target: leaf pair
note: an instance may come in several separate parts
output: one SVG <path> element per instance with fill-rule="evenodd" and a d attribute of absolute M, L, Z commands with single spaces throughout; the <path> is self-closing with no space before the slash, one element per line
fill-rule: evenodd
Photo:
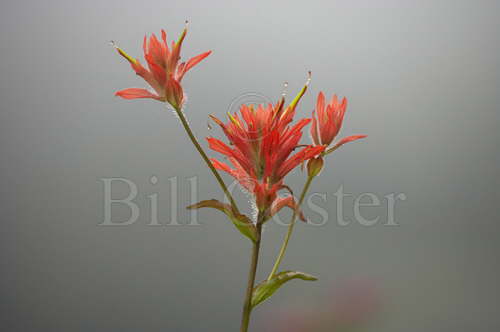
<path fill-rule="evenodd" d="M 254 242 L 256 242 L 257 238 L 257 231 L 255 226 L 251 220 L 245 215 L 238 212 L 234 210 L 230 204 L 223 203 L 215 199 L 209 200 L 204 200 L 192 205 L 187 207 L 187 209 L 210 208 L 214 208 L 226 214 L 228 217 L 240 232 Z"/>
<path fill-rule="evenodd" d="M 294 271 L 283 271 L 273 276 L 270 280 L 266 280 L 261 283 L 254 288 L 251 302 L 252 308 L 256 306 L 264 301 L 270 297 L 285 283 L 291 280 L 295 279 L 299 279 L 309 281 L 315 281 L 318 279 L 311 275 L 302 272 Z"/>

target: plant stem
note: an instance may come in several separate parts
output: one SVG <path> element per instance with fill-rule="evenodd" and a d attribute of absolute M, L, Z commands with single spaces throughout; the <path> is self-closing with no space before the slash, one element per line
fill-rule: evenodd
<path fill-rule="evenodd" d="M 174 108 L 184 128 L 192 142 L 195 147 L 212 172 L 220 186 L 229 200 L 233 208 L 237 212 L 239 212 L 235 201 L 224 182 L 220 175 L 213 165 L 201 146 L 194 135 L 181 109 Z"/>
<path fill-rule="evenodd" d="M 261 240 L 262 224 L 260 216 L 257 222 L 257 240 L 253 243 L 252 254 L 249 272 L 248 279 L 247 287 L 244 302 L 242 315 L 240 332 L 247 332 L 248 330 L 252 308 L 251 303 L 255 281 L 260 249 Z"/>
<path fill-rule="evenodd" d="M 267 279 L 267 280 L 271 280 L 274 275 L 275 275 L 284 256 L 290 239 L 291 235 L 293 231 L 298 212 L 302 204 L 306 194 L 314 177 L 315 176 L 308 176 L 307 180 L 305 184 L 301 193 L 297 207 L 294 210 L 289 226 L 279 253 L 272 270 Z"/>
<path fill-rule="evenodd" d="M 245 298 L 243 309 L 240 332 L 247 332 L 250 320 L 251 310 L 252 310 L 251 303 L 255 281 L 260 249 L 262 226 L 262 217 L 260 215 L 257 222 L 257 238 L 255 242 L 253 242 L 252 255 Z M 234 210 L 239 213 L 236 203 L 220 175 L 213 165 L 201 146 L 194 135 L 181 109 L 174 108 L 184 128 L 195 147 L 214 175 L 217 181 L 227 197 L 230 201 Z"/>

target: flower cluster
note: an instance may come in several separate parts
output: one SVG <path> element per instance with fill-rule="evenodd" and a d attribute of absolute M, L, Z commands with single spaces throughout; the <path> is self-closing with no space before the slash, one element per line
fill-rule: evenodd
<path fill-rule="evenodd" d="M 297 104 L 307 88 L 307 84 L 289 106 L 285 106 L 284 96 L 274 105 L 242 105 L 238 114 L 228 114 L 228 122 L 224 123 L 215 116 L 210 116 L 222 129 L 232 147 L 213 137 L 207 138 L 210 148 L 226 156 L 232 166 L 215 159 L 211 159 L 214 167 L 228 173 L 236 179 L 244 189 L 253 194 L 258 211 L 268 217 L 284 206 L 294 207 L 295 203 L 291 197 L 278 198 L 277 192 L 285 188 L 284 177 L 299 165 L 309 160 L 309 174 L 317 175 L 323 166 L 322 155 L 332 151 L 345 143 L 365 137 L 364 135 L 350 136 L 340 140 L 331 150 L 326 150 L 340 131 L 347 105 L 346 97 L 339 101 L 335 94 L 327 106 L 323 92 L 319 93 L 316 106 L 311 118 L 304 118 L 292 125 Z M 150 98 L 168 103 L 178 110 L 182 108 L 185 98 L 181 82 L 186 72 L 208 56 L 212 51 L 205 52 L 185 62 L 179 63 L 181 48 L 187 33 L 186 27 L 177 41 L 168 45 L 166 32 L 162 29 L 160 41 L 153 33 L 150 37 L 144 36 L 143 49 L 148 69 L 142 66 L 139 60 L 133 58 L 115 45 L 119 54 L 129 61 L 133 70 L 149 84 L 154 91 L 149 91 L 145 89 L 133 88 L 118 91 L 116 95 L 126 99 Z M 302 136 L 302 129 L 312 121 L 310 132 L 313 144 L 304 146 L 299 143 Z"/>
<path fill-rule="evenodd" d="M 167 40 L 167 34 L 163 29 L 161 32 L 161 42 L 153 33 L 148 39 L 145 35 L 143 45 L 144 57 L 147 63 L 148 69 L 144 68 L 138 59 L 134 59 L 113 43 L 119 54 L 129 61 L 133 70 L 149 84 L 154 91 L 151 92 L 145 89 L 135 88 L 130 88 L 116 92 L 116 95 L 126 99 L 149 98 L 167 102 L 177 109 L 181 108 L 185 100 L 183 89 L 181 83 L 182 79 L 187 72 L 209 55 L 212 51 L 207 51 L 192 58 L 186 62 L 179 63 L 182 44 L 187 33 L 187 26 L 183 31 L 177 42 L 172 41 L 170 49 Z"/>
<path fill-rule="evenodd" d="M 259 212 L 268 215 L 271 211 L 276 212 L 278 206 L 282 205 L 282 200 L 277 199 L 278 190 L 285 188 L 284 181 L 285 176 L 296 167 L 305 161 L 317 156 L 324 151 L 325 147 L 308 145 L 299 149 L 299 142 L 302 136 L 302 129 L 312 120 L 302 119 L 292 126 L 296 103 L 285 107 L 283 98 L 275 105 L 242 105 L 238 114 L 228 114 L 228 122 L 224 123 L 214 116 L 211 117 L 222 129 L 232 147 L 228 146 L 220 140 L 212 137 L 207 138 L 210 148 L 226 156 L 232 165 L 232 167 L 215 159 L 211 159 L 215 167 L 228 173 L 236 179 L 247 190 L 255 196 L 255 202 Z"/>
<path fill-rule="evenodd" d="M 311 137 L 314 145 L 320 145 L 329 146 L 340 131 L 346 110 L 347 106 L 347 100 L 344 96 L 340 102 L 337 95 L 333 95 L 329 104 L 325 105 L 325 97 L 323 92 L 319 92 L 317 99 L 316 108 L 313 112 L 312 116 L 313 120 L 310 130 Z M 335 144 L 331 151 L 346 143 L 367 137 L 364 135 L 355 135 L 353 136 L 345 137 Z"/>

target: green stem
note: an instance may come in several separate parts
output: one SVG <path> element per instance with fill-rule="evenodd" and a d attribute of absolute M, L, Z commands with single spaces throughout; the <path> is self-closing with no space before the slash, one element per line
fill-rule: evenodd
<path fill-rule="evenodd" d="M 181 109 L 174 108 L 184 128 L 192 142 L 195 147 L 212 172 L 220 186 L 229 200 L 233 208 L 237 212 L 239 212 L 235 201 L 224 182 L 220 175 L 213 165 L 201 146 L 194 135 Z"/>
<path fill-rule="evenodd" d="M 275 275 L 284 256 L 291 236 L 293 231 L 296 219 L 299 212 L 298 212 L 302 204 L 306 194 L 310 186 L 314 176 L 309 176 L 304 186 L 299 199 L 297 207 L 294 210 L 289 226 L 279 253 L 271 272 L 266 280 L 271 280 L 274 275 Z"/>
<path fill-rule="evenodd" d="M 252 309 L 251 303 L 253 292 L 255 282 L 260 249 L 261 239 L 262 223 L 258 221 L 257 226 L 257 240 L 253 243 L 252 254 L 248 278 L 248 280 L 243 309 L 242 315 L 240 332 L 247 332 L 249 326 Z"/>

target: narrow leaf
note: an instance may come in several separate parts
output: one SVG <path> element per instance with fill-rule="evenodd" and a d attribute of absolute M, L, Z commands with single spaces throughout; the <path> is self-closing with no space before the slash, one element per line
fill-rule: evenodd
<path fill-rule="evenodd" d="M 241 233 L 255 242 L 257 237 L 256 233 L 257 234 L 255 226 L 251 220 L 245 215 L 237 212 L 232 208 L 230 204 L 223 203 L 215 199 L 201 201 L 186 208 L 188 209 L 209 208 L 213 208 L 225 213 L 232 222 Z"/>
<path fill-rule="evenodd" d="M 309 281 L 315 281 L 318 279 L 311 275 L 302 272 L 294 271 L 284 271 L 275 275 L 272 279 L 264 281 L 255 287 L 253 291 L 252 302 L 252 307 L 256 306 L 270 297 L 285 283 L 291 280 L 295 279 L 299 279 Z"/>

